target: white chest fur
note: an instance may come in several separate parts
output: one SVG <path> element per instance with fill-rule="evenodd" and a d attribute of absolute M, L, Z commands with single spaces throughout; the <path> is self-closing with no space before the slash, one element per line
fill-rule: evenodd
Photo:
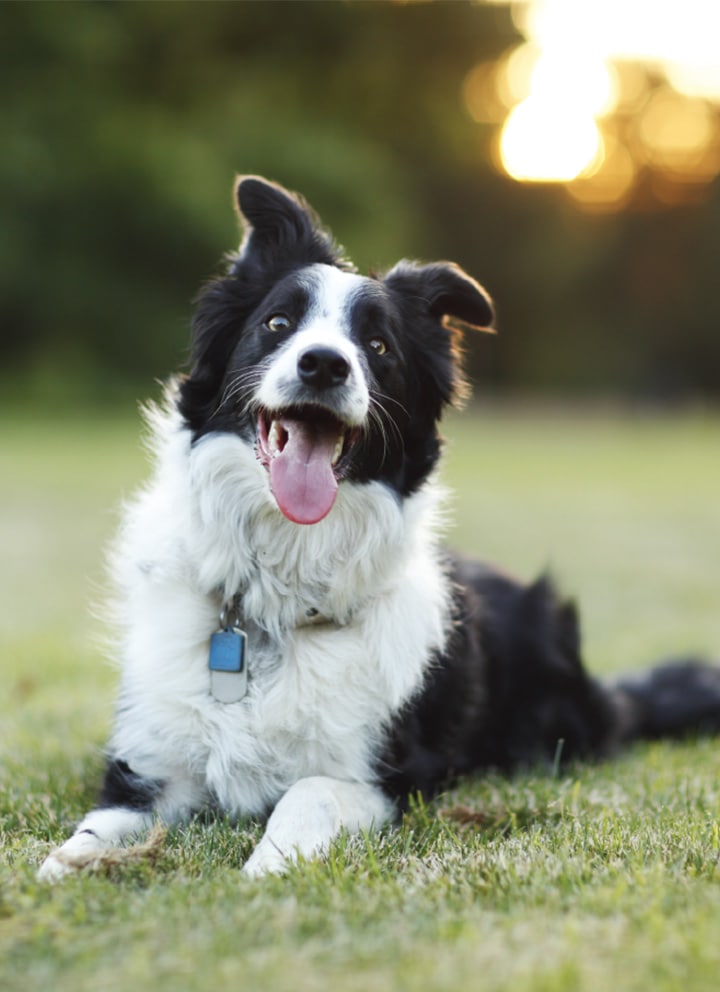
<path fill-rule="evenodd" d="M 446 634 L 448 587 L 436 558 L 433 520 L 438 497 L 432 487 L 401 504 L 382 484 L 343 484 L 332 514 L 312 527 L 297 526 L 279 515 L 251 448 L 235 436 L 210 436 L 192 449 L 185 431 L 165 421 L 155 481 L 130 509 L 114 563 L 124 635 L 122 694 L 114 745 L 141 775 L 187 781 L 189 803 L 208 796 L 233 813 L 252 813 L 267 808 L 295 781 L 309 775 L 327 775 L 351 781 L 367 781 L 387 721 L 421 686 L 433 652 L 442 646 Z M 216 628 L 219 603 L 240 593 L 248 632 L 248 694 L 238 703 L 222 704 L 210 696 L 207 657 L 209 637 Z M 312 609 L 333 622 L 298 626 Z"/>

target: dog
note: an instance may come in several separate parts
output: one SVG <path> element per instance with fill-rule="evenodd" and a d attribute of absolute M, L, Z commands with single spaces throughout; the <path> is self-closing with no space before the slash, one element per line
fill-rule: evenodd
<path fill-rule="evenodd" d="M 430 796 L 460 775 L 605 757 L 630 740 L 720 730 L 720 669 L 692 658 L 665 663 L 640 677 L 608 686 L 588 675 L 581 662 L 577 613 L 545 576 L 529 585 L 445 550 L 441 541 L 442 491 L 437 480 L 441 415 L 466 392 L 459 352 L 461 327 L 489 328 L 494 316 L 488 293 L 456 264 L 400 262 L 382 276 L 360 276 L 302 197 L 252 175 L 238 181 L 235 198 L 246 233 L 239 250 L 200 294 L 194 318 L 191 370 L 171 383 L 164 404 L 149 411 L 155 461 L 153 478 L 128 507 L 111 559 L 122 670 L 119 697 L 99 802 L 65 843 L 46 857 L 39 876 L 52 881 L 160 821 L 175 824 L 208 807 L 238 818 L 267 818 L 265 832 L 242 870 L 251 877 L 280 872 L 299 857 L 320 857 L 341 831 L 358 832 L 380 827 L 400 815 L 413 793 Z"/>

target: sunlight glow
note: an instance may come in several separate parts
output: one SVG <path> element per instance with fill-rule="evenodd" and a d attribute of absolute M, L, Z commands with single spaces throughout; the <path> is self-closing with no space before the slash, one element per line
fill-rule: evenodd
<path fill-rule="evenodd" d="M 506 121 L 501 137 L 500 154 L 504 168 L 511 177 L 521 181 L 571 181 L 590 167 L 597 157 L 601 147 L 600 134 L 593 118 L 565 106 L 558 106 L 549 100 L 531 97 L 516 106 Z"/>
<path fill-rule="evenodd" d="M 579 177 L 577 181 L 569 184 L 568 190 L 572 197 L 586 209 L 597 211 L 617 210 L 623 207 L 627 202 L 635 181 L 635 168 L 632 157 L 625 147 L 613 136 L 604 135 L 603 140 L 603 150 L 601 166 L 589 175 Z"/>
<path fill-rule="evenodd" d="M 667 172 L 690 176 L 697 173 L 700 181 L 710 179 L 716 170 L 718 154 L 717 144 L 711 154 L 716 128 L 714 115 L 704 100 L 682 98 L 668 88 L 657 92 L 650 101 L 639 125 L 639 130 L 649 161 L 660 166 Z"/>
<path fill-rule="evenodd" d="M 604 59 L 628 59 L 656 65 L 675 77 L 672 82 L 685 92 L 680 84 L 685 78 L 692 87 L 691 95 L 720 100 L 720 67 L 717 50 L 720 33 L 720 4 L 715 0 L 528 0 L 513 4 L 513 17 L 522 34 L 544 49 L 562 42 L 586 53 L 589 58 L 594 56 Z"/>
<path fill-rule="evenodd" d="M 500 155 L 505 170 L 514 178 L 525 181 L 570 181 L 583 173 L 595 163 L 601 147 L 601 140 L 596 119 L 613 109 L 617 99 L 615 82 L 611 70 L 603 62 L 581 60 L 574 52 L 558 50 L 537 50 L 539 54 L 534 63 L 528 80 L 529 96 L 513 108 L 506 121 L 500 138 Z"/>
<path fill-rule="evenodd" d="M 540 95 L 546 100 L 574 108 L 579 112 L 596 117 L 602 116 L 614 109 L 617 99 L 617 84 L 611 67 L 601 60 L 588 60 L 581 55 L 562 48 L 544 50 L 534 68 L 531 80 L 531 94 Z"/>
<path fill-rule="evenodd" d="M 570 183 L 573 197 L 586 204 L 613 210 L 625 203 L 641 169 L 650 169 L 676 183 L 696 184 L 710 181 L 720 170 L 720 54 L 720 0 L 518 0 L 512 3 L 512 19 L 527 41 L 511 51 L 494 68 L 486 64 L 471 86 L 472 72 L 465 83 L 465 104 L 476 121 L 493 122 L 505 117 L 499 141 L 499 160 L 503 169 L 515 180 Z"/>

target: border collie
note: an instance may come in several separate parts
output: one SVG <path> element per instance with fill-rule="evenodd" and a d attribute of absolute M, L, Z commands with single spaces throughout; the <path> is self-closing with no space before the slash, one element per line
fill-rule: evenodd
<path fill-rule="evenodd" d="M 544 577 L 530 586 L 444 551 L 438 535 L 442 495 L 436 480 L 442 410 L 464 392 L 458 349 L 459 323 L 484 329 L 494 315 L 486 291 L 455 264 L 401 262 L 380 278 L 358 275 L 303 199 L 264 179 L 247 177 L 237 183 L 237 201 L 246 236 L 222 276 L 207 284 L 196 305 L 191 372 L 170 385 L 165 406 L 150 411 L 155 457 L 154 476 L 129 507 L 110 563 L 117 593 L 121 686 L 100 801 L 63 845 L 48 855 L 39 874 L 52 881 L 160 820 L 173 824 L 208 806 L 238 817 L 267 817 L 265 833 L 243 870 L 252 876 L 281 871 L 295 858 L 321 855 L 338 834 L 377 828 L 399 814 L 411 793 L 432 794 L 457 775 L 490 768 L 508 770 L 541 762 L 603 756 L 630 739 L 720 729 L 720 670 L 690 659 L 665 664 L 637 680 L 606 687 L 584 672 L 575 610 Z"/>

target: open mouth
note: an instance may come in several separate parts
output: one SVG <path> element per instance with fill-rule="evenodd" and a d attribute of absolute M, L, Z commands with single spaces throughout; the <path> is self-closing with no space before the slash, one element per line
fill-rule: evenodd
<path fill-rule="evenodd" d="M 272 492 L 280 510 L 291 521 L 301 524 L 316 524 L 329 513 L 335 501 L 339 482 L 347 471 L 352 451 L 360 435 L 359 429 L 344 423 L 324 409 L 308 406 L 288 409 L 280 412 L 260 411 L 257 425 L 257 452 L 260 462 L 268 469 Z"/>

